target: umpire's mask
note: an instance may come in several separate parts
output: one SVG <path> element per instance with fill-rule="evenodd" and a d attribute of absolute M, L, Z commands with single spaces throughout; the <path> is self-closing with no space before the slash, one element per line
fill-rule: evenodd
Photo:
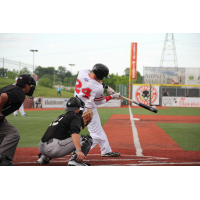
<path fill-rule="evenodd" d="M 20 75 L 20 76 L 17 80 L 16 86 L 19 86 L 21 88 L 25 87 L 26 84 L 31 85 L 32 85 L 28 94 L 26 95 L 28 96 L 32 96 L 36 86 L 36 82 L 33 77 L 30 76 L 30 74 L 23 74 L 25 75 Z"/>

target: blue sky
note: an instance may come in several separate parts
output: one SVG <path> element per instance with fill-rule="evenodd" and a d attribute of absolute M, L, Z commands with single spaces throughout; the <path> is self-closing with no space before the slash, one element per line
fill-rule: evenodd
<path fill-rule="evenodd" d="M 125 68 L 130 67 L 130 46 L 131 42 L 138 42 L 138 54 L 137 69 L 143 76 L 143 66 L 159 66 L 163 49 L 166 33 L 88 33 L 40 33 L 42 34 L 34 33 L 26 33 L 22 34 L 18 33 L 0 33 L 0 57 L 3 58 L 32 65 L 33 63 L 33 54 L 29 49 L 37 49 L 38 53 L 34 53 L 34 65 L 45 67 L 52 66 L 56 68 L 60 66 L 64 66 L 73 73 L 73 74 L 82 69 L 91 69 L 95 63 L 102 63 L 108 66 L 111 73 L 122 75 L 124 72 Z M 178 67 L 200 67 L 200 33 L 174 33 L 177 57 L 178 63 Z M 18 67 L 11 64 L 5 64 L 5 67 L 18 69 Z M 72 68 L 68 64 L 76 64 Z"/>

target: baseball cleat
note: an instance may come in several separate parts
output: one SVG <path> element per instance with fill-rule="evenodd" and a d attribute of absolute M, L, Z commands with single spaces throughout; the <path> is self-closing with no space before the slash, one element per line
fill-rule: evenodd
<path fill-rule="evenodd" d="M 111 153 L 101 154 L 102 157 L 118 157 L 122 154 L 114 152 L 109 152 Z"/>
<path fill-rule="evenodd" d="M 71 160 L 68 162 L 68 166 L 90 166 L 90 164 L 89 163 L 79 162 L 75 161 L 77 160 Z"/>
<path fill-rule="evenodd" d="M 46 161 L 41 158 L 42 154 L 40 152 L 38 155 L 39 159 L 37 161 L 38 164 L 49 164 L 49 163 L 51 159 L 48 161 Z"/>
<path fill-rule="evenodd" d="M 27 115 L 25 113 L 23 116 L 27 117 Z"/>

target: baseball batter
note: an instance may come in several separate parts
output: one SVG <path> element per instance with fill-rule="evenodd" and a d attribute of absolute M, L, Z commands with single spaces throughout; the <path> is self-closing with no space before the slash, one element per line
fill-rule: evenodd
<path fill-rule="evenodd" d="M 76 83 L 75 90 L 75 96 L 78 96 L 85 104 L 85 110 L 90 109 L 93 113 L 93 117 L 91 122 L 88 126 L 88 129 L 92 138 L 93 138 L 93 144 L 91 147 L 91 149 L 95 147 L 98 143 L 101 149 L 101 156 L 112 157 L 119 157 L 121 153 L 117 153 L 113 152 L 110 146 L 106 135 L 101 125 L 101 123 L 96 106 L 107 102 L 113 98 L 119 98 L 120 93 L 113 94 L 105 97 L 103 94 L 104 90 L 103 85 L 102 87 L 101 81 L 104 77 L 109 78 L 108 73 L 109 75 L 109 71 L 108 67 L 102 64 L 97 64 L 93 66 L 92 73 L 91 73 L 87 70 L 83 70 L 79 72 Z M 109 88 L 112 90 L 110 87 Z"/>

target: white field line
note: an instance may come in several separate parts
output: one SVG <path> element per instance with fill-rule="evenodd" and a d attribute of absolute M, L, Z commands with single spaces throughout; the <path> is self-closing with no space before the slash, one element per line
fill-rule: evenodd
<path fill-rule="evenodd" d="M 153 162 L 151 163 L 134 164 L 125 164 L 129 166 L 142 165 L 164 165 L 162 164 L 169 165 L 194 165 L 196 164 L 200 165 L 200 162 L 181 162 L 175 163 L 171 162 L 169 163 L 163 162 Z"/>
<path fill-rule="evenodd" d="M 103 165 L 97 165 L 100 166 L 112 166 L 110 167 L 115 166 L 147 166 L 154 165 L 152 166 L 159 165 L 157 166 L 162 165 L 196 165 L 196 164 L 200 165 L 200 162 L 185 162 L 181 163 L 150 163 L 136 164 L 122 164 L 124 165 L 118 164 Z"/>
<path fill-rule="evenodd" d="M 132 128 L 133 136 L 133 140 L 136 150 L 136 155 L 139 156 L 143 156 L 142 151 L 144 150 L 142 150 L 138 136 L 138 133 L 133 119 L 133 115 L 132 114 L 130 105 L 129 104 L 130 119 Z"/>
<path fill-rule="evenodd" d="M 142 158 L 151 159 L 170 159 L 168 158 L 156 157 L 152 156 L 142 156 Z M 123 157 L 133 157 L 138 158 L 141 156 L 133 155 L 126 155 L 122 154 L 120 157 L 120 158 Z M 53 158 L 56 159 L 65 159 L 71 157 L 71 155 L 66 155 L 66 156 L 58 158 Z M 89 154 L 85 157 L 96 156 L 101 156 L 101 154 Z M 37 158 L 39 157 L 37 156 L 31 156 Z M 102 156 L 101 158 L 103 158 Z"/>
<path fill-rule="evenodd" d="M 135 161 L 135 160 L 139 162 L 144 162 L 144 165 L 146 165 L 146 162 L 149 162 L 157 164 L 158 163 L 164 164 L 167 162 L 161 161 L 148 161 L 148 159 L 167 159 L 169 158 L 154 157 L 146 156 L 138 157 L 140 156 L 128 155 L 124 155 L 127 156 L 134 156 L 135 158 L 126 159 L 116 158 L 107 159 L 103 159 L 103 157 L 100 158 L 102 159 L 90 159 L 92 160 L 88 159 L 87 159 L 83 161 L 91 162 L 96 161 L 94 162 L 99 162 L 114 161 L 112 162 L 121 161 Z M 52 160 L 49 162 L 54 163 L 67 163 L 70 156 L 69 155 L 61 158 L 56 158 L 56 160 Z M 15 164 L 35 164 L 37 163 L 37 159 L 33 162 L 15 162 Z M 141 164 L 123 164 L 124 165 L 143 165 Z M 99 155 L 101 154 L 90 154 L 90 156 Z M 112 165 L 117 165 L 122 166 L 122 164 L 118 164 L 114 164 Z M 35 158 L 35 157 L 39 158 L 36 156 L 31 156 Z"/>

